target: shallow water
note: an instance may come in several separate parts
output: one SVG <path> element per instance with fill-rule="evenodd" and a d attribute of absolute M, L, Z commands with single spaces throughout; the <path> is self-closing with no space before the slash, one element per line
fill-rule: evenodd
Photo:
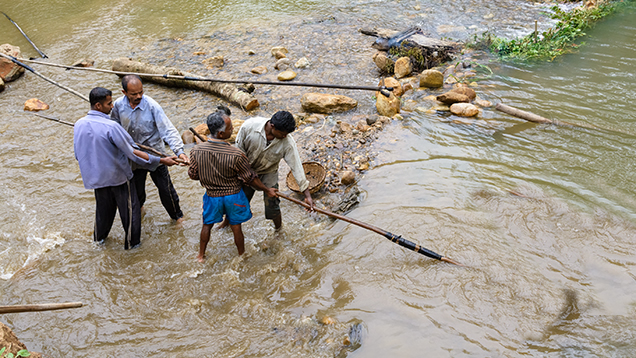
<path fill-rule="evenodd" d="M 283 201 L 285 231 L 277 234 L 264 218 L 259 195 L 253 203 L 254 219 L 245 225 L 247 257 L 237 258 L 230 231 L 213 232 L 206 264 L 196 263 L 202 189 L 182 168 L 170 168 L 187 220 L 181 229 L 169 221 L 151 184 L 139 250 L 123 251 L 123 232 L 117 220 L 105 247 L 91 243 L 94 208 L 93 193 L 84 189 L 72 149 L 72 129 L 34 116 L 22 110 L 23 101 L 35 96 L 52 105 L 46 114 L 73 121 L 84 115 L 88 106 L 81 100 L 28 74 L 0 93 L 0 158 L 4 166 L 0 189 L 0 284 L 4 304 L 82 301 L 87 307 L 73 310 L 5 315 L 1 317 L 31 349 L 52 356 L 326 356 L 376 357 L 391 356 L 629 356 L 634 349 L 634 262 L 635 212 L 633 163 L 636 121 L 628 105 L 636 96 L 634 8 L 591 29 L 582 50 L 547 64 L 531 65 L 488 63 L 496 74 L 476 88 L 478 96 L 558 120 L 600 126 L 612 132 L 531 124 L 488 108 L 474 124 L 463 124 L 444 113 L 403 112 L 405 120 L 392 122 L 373 145 L 378 154 L 359 183 L 363 191 L 361 204 L 347 215 L 385 229 L 466 264 L 465 269 L 432 260 L 403 249 L 376 234 L 345 222 L 334 222 Z M 181 67 L 223 78 L 247 78 L 249 68 L 266 63 L 272 71 L 258 79 L 275 79 L 269 48 L 281 44 L 297 58 L 307 56 L 313 68 L 298 73 L 302 81 L 370 85 L 377 83 L 379 77 L 370 59 L 372 38 L 357 34 L 357 28 L 379 26 L 399 29 L 416 24 L 435 37 L 468 38 L 474 32 L 491 28 L 501 34 L 528 33 L 538 18 L 541 28 L 549 25 L 541 4 L 522 2 L 323 2 L 264 2 L 258 3 L 184 1 L 156 3 L 50 1 L 46 4 L 6 3 L 1 6 L 54 62 L 69 64 L 81 57 L 94 57 L 98 68 L 110 68 L 111 60 L 123 56 Z M 159 101 L 180 131 L 196 123 L 221 101 L 209 95 L 146 84 L 146 93 Z M 282 108 L 300 112 L 298 97 L 307 90 L 263 85 L 256 93 L 262 107 L 249 115 L 233 108 L 234 116 L 268 115 Z M 98 85 L 118 91 L 119 81 L 115 76 L 38 67 L 39 71 L 83 93 Z M 37 54 L 8 21 L 0 21 L 1 40 L 20 46 L 25 57 Z M 374 113 L 372 94 L 359 91 L 338 91 L 360 101 L 355 113 Z M 195 51 L 226 57 L 224 69 L 205 69 Z M 362 330 L 360 345 L 343 344 L 352 327 Z M 326 316 L 335 319 L 333 326 L 319 323 Z M 436 91 L 419 91 L 419 99 Z"/>

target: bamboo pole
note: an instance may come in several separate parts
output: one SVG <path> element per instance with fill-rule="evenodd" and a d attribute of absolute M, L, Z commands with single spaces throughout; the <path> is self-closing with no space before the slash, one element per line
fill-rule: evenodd
<path fill-rule="evenodd" d="M 142 144 L 136 143 L 135 143 L 139 148 L 143 150 L 151 153 L 156 155 L 157 156 L 162 157 L 166 157 L 168 156 L 155 149 L 151 147 Z M 51 120 L 56 122 L 74 127 L 74 124 L 70 122 L 64 121 L 54 117 L 51 117 L 37 113 L 32 113 L 35 115 L 39 117 Z M 184 163 L 183 159 L 177 158 L 176 157 L 175 161 L 179 163 Z"/>
<path fill-rule="evenodd" d="M 190 127 L 189 126 L 189 130 L 202 142 L 206 142 L 206 140 L 197 132 L 196 131 L 194 128 Z"/>
<path fill-rule="evenodd" d="M 428 257 L 460 266 L 465 266 L 460 263 L 436 253 L 410 241 L 405 239 L 398 235 L 393 234 L 387 231 L 369 224 L 341 215 L 322 209 L 314 207 L 313 210 L 331 217 L 354 224 L 377 233 L 383 236 L 393 242 L 399 245 Z M 311 206 L 304 202 L 290 197 L 282 193 L 278 192 L 278 196 L 293 202 L 306 208 L 311 210 Z"/>
<path fill-rule="evenodd" d="M 0 306 L 0 314 L 27 312 L 45 311 L 75 308 L 83 307 L 83 302 L 68 302 L 66 303 L 59 303 L 41 304 L 19 305 L 10 305 Z"/>
<path fill-rule="evenodd" d="M 90 102 L 89 98 L 72 89 L 61 84 L 41 74 L 29 66 L 18 61 L 15 57 L 4 54 L 5 53 L 0 53 L 0 56 L 5 58 L 24 68 L 33 73 L 44 80 L 57 86 L 79 97 L 88 102 Z"/>
<path fill-rule="evenodd" d="M 27 35 L 16 22 L 13 21 L 6 13 L 2 12 L 7 19 L 17 28 L 26 39 L 34 48 L 40 55 L 43 58 L 48 58 L 48 56 L 43 53 L 31 40 Z"/>

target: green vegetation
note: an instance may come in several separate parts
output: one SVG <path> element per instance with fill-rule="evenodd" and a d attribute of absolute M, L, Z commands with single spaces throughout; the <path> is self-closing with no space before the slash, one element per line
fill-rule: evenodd
<path fill-rule="evenodd" d="M 598 21 L 615 12 L 619 3 L 613 2 L 599 2 L 597 6 L 587 7 L 578 7 L 567 13 L 556 5 L 550 8 L 553 12 L 550 18 L 558 20 L 557 24 L 540 35 L 534 32 L 522 38 L 510 40 L 494 36 L 488 32 L 483 33 L 480 38 L 476 34 L 474 41 L 466 46 L 481 49 L 487 49 L 504 59 L 540 61 L 544 60 L 551 61 L 558 56 L 575 51 L 580 45 L 574 42 L 580 37 L 586 35 L 584 30 L 590 28 Z"/>
<path fill-rule="evenodd" d="M 6 347 L 2 347 L 4 348 L 0 349 L 0 358 L 5 358 L 24 357 L 28 357 L 30 356 L 30 352 L 28 350 L 24 349 L 17 352 L 15 356 L 13 353 L 4 353 L 6 349 Z"/>
<path fill-rule="evenodd" d="M 393 47 L 389 50 L 389 54 L 394 58 L 409 57 L 413 66 L 413 72 L 418 72 L 435 67 L 451 59 L 450 53 L 454 51 L 454 49 L 443 49 L 441 48 L 437 50 L 430 48 L 417 47 L 404 42 L 398 47 Z M 388 73 L 392 73 L 394 68 L 391 68 Z"/>

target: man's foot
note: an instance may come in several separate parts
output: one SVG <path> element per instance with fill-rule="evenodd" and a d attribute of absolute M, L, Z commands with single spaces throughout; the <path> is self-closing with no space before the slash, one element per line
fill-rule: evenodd
<path fill-rule="evenodd" d="M 146 213 L 145 207 L 143 206 L 141 206 L 140 210 L 141 216 L 144 216 Z"/>
<path fill-rule="evenodd" d="M 175 225 L 177 228 L 181 228 L 183 226 L 184 218 L 185 217 L 182 217 L 176 220 L 175 221 Z"/>
<path fill-rule="evenodd" d="M 201 263 L 205 261 L 205 255 L 201 256 L 199 254 L 197 257 L 198 262 L 202 262 Z"/>

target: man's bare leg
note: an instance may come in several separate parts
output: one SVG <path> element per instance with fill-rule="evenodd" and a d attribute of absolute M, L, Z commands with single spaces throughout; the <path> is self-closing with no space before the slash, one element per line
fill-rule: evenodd
<path fill-rule="evenodd" d="M 229 224 L 229 222 L 227 216 L 225 216 L 223 221 L 221 223 L 217 228 L 217 230 L 220 230 L 228 226 Z"/>
<path fill-rule="evenodd" d="M 236 224 L 238 225 L 230 225 L 231 228 L 234 235 L 234 240 L 238 250 L 239 255 L 242 255 L 244 252 L 244 233 L 243 235 L 241 224 Z"/>
<path fill-rule="evenodd" d="M 272 219 L 274 223 L 276 231 L 277 230 L 279 230 L 282 226 L 282 214 L 279 213 L 277 216 Z"/>
<path fill-rule="evenodd" d="M 197 257 L 197 258 L 199 262 L 204 262 L 206 248 L 210 238 L 210 231 L 212 227 L 215 224 L 203 224 L 201 231 L 200 238 L 200 246 L 199 253 Z"/>

